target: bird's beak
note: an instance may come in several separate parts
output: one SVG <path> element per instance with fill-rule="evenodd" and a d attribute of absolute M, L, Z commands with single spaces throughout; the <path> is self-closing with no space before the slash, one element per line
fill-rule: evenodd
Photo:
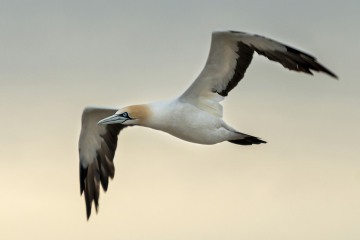
<path fill-rule="evenodd" d="M 112 115 L 112 116 L 105 118 L 99 121 L 98 124 L 106 125 L 111 124 L 116 124 L 120 123 L 120 124 L 126 121 L 127 120 L 129 119 L 122 117 L 118 115 Z"/>

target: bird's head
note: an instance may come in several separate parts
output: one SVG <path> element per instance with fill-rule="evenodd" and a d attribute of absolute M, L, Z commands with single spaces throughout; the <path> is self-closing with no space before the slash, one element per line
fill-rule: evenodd
<path fill-rule="evenodd" d="M 121 109 L 117 111 L 114 115 L 110 116 L 99 121 L 98 124 L 106 125 L 111 124 L 133 125 L 140 125 L 144 123 L 150 115 L 150 111 L 148 106 L 146 105 L 133 105 Z"/>

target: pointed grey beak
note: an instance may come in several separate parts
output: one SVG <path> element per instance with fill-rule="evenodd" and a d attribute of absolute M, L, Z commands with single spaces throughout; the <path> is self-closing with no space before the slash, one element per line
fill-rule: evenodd
<path fill-rule="evenodd" d="M 122 117 L 118 115 L 112 115 L 112 116 L 105 118 L 99 121 L 98 124 L 104 125 L 122 123 L 126 121 L 127 120 L 129 119 Z"/>

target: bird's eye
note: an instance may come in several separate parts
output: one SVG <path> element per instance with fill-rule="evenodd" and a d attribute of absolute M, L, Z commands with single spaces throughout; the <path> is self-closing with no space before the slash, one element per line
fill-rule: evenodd
<path fill-rule="evenodd" d="M 123 117 L 128 118 L 129 117 L 127 112 L 125 112 L 120 115 Z"/>

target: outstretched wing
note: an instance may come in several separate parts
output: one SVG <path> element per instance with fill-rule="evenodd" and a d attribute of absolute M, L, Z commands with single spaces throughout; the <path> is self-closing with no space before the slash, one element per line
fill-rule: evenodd
<path fill-rule="evenodd" d="M 91 213 L 92 203 L 94 200 L 96 212 L 97 212 L 100 187 L 100 183 L 104 190 L 107 190 L 109 178 L 113 178 L 115 169 L 114 166 L 113 161 L 117 145 L 118 133 L 125 127 L 121 124 L 105 125 L 97 125 L 98 121 L 113 114 L 118 110 L 114 109 L 92 108 L 87 108 L 83 110 L 82 119 L 82 125 L 79 142 L 80 172 L 80 194 L 84 193 L 86 205 L 87 218 L 89 218 Z"/>
<path fill-rule="evenodd" d="M 218 103 L 233 89 L 244 76 L 246 70 L 250 64 L 255 50 L 259 54 L 264 56 L 273 61 L 279 62 L 286 68 L 296 71 L 303 72 L 310 74 L 314 71 L 323 72 L 337 79 L 337 76 L 319 63 L 315 58 L 305 53 L 284 44 L 262 36 L 249 34 L 241 32 L 228 31 L 226 32 L 213 32 L 210 52 L 205 67 L 197 78 L 181 97 L 182 101 L 189 101 L 202 107 L 206 106 L 213 109 L 215 114 L 220 115 L 221 107 Z"/>

